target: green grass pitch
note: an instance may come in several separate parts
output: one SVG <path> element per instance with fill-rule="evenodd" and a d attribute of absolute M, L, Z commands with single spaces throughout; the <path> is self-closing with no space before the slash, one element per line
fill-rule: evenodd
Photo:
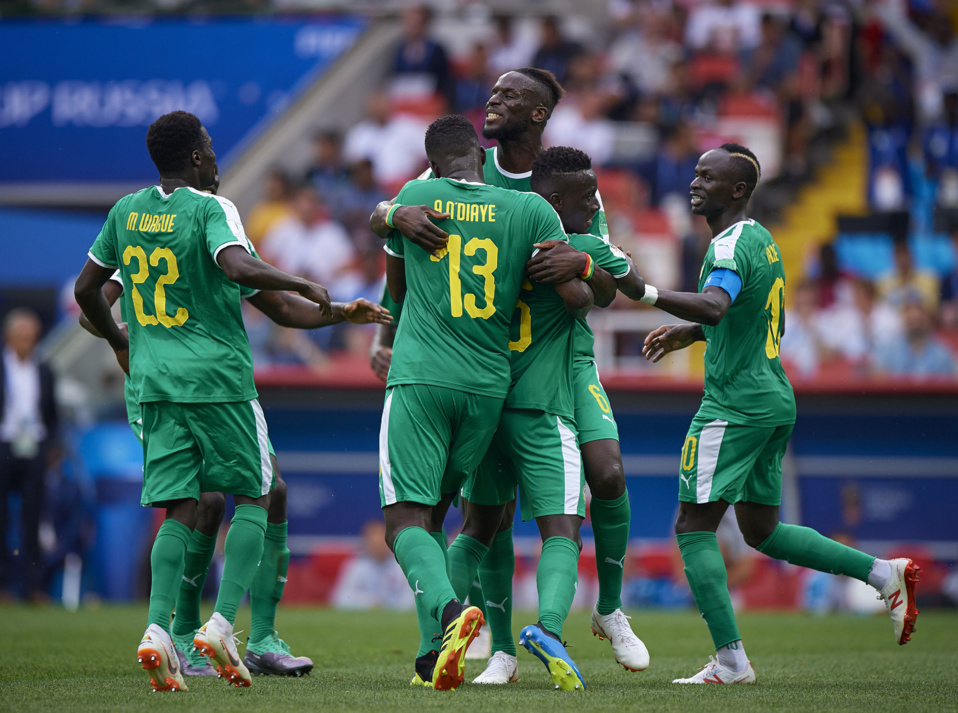
<path fill-rule="evenodd" d="M 466 683 L 458 691 L 441 693 L 409 686 L 418 637 L 412 613 L 348 613 L 324 609 L 280 608 L 280 633 L 298 654 L 311 656 L 317 666 L 311 676 L 301 679 L 255 678 L 251 689 L 233 689 L 220 679 L 188 679 L 189 693 L 151 694 L 148 677 L 135 662 L 135 650 L 145 625 L 146 605 L 89 608 L 73 614 L 56 608 L 0 606 L 0 711 L 198 711 L 325 711 L 462 711 L 466 713 L 621 711 L 728 711 L 732 713 L 775 710 L 826 711 L 958 711 L 958 612 L 928 611 L 919 616 L 917 633 L 906 647 L 894 645 L 891 624 L 884 616 L 868 617 L 751 614 L 740 616 L 740 627 L 759 679 L 757 686 L 673 686 L 671 678 L 690 675 L 706 661 L 711 649 L 706 627 L 695 612 L 632 611 L 632 624 L 649 647 L 652 663 L 647 672 L 628 673 L 614 663 L 608 643 L 591 636 L 587 612 L 572 614 L 564 632 L 589 689 L 582 693 L 554 691 L 540 661 L 520 648 L 520 682 L 502 687 L 481 687 Z M 518 612 L 514 618 L 517 637 L 520 626 L 533 621 L 533 613 Z M 482 663 L 469 661 L 467 681 L 482 670 Z M 241 609 L 237 626 L 248 629 L 249 611 Z"/>

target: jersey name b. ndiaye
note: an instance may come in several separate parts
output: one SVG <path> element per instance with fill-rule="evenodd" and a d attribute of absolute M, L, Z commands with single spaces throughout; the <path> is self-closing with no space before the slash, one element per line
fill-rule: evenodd
<path fill-rule="evenodd" d="M 89 254 L 101 266 L 118 268 L 123 284 L 130 338 L 130 377 L 139 402 L 166 401 L 187 403 L 248 401 L 257 397 L 253 379 L 252 356 L 240 309 L 241 286 L 229 280 L 214 259 L 222 249 L 235 244 L 252 253 L 236 208 L 229 200 L 189 188 L 179 188 L 168 195 L 155 185 L 123 198 L 113 207 Z"/>
<path fill-rule="evenodd" d="M 430 384 L 494 397 L 505 397 L 510 386 L 509 331 L 524 275 L 524 265 L 533 252 L 533 243 L 549 240 L 567 240 L 560 221 L 552 206 L 538 195 L 443 178 L 409 181 L 396 199 L 402 205 L 427 205 L 451 215 L 436 224 L 449 234 L 447 245 L 435 257 L 394 232 L 387 244 L 387 252 L 404 259 L 407 290 L 394 344 L 387 385 Z"/>
<path fill-rule="evenodd" d="M 794 395 L 781 363 L 779 349 L 783 329 L 785 278 L 779 250 L 770 233 L 754 220 L 744 220 L 733 225 L 712 240 L 704 260 L 699 282 L 699 291 L 703 290 L 709 274 L 715 269 L 727 269 L 736 273 L 742 281 L 742 288 L 718 326 L 702 326 L 706 339 L 704 396 L 699 412 L 700 417 L 725 420 L 732 424 L 774 426 L 794 423 L 796 414 Z"/>

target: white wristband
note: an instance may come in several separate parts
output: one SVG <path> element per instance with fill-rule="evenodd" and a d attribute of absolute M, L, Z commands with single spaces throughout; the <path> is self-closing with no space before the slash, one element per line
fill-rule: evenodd
<path fill-rule="evenodd" d="M 645 288 L 645 292 L 640 299 L 641 302 L 650 305 L 655 305 L 658 298 L 658 290 L 654 286 L 646 284 Z"/>

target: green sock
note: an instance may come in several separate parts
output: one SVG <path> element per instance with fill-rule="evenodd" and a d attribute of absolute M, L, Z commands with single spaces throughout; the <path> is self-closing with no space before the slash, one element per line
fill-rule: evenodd
<path fill-rule="evenodd" d="M 596 562 L 599 587 L 599 593 L 596 609 L 600 615 L 607 615 L 622 607 L 621 596 L 624 572 L 624 563 L 627 555 L 631 518 L 631 509 L 627 491 L 614 500 L 604 500 L 593 497 L 590 506 L 591 517 L 595 543 Z"/>
<path fill-rule="evenodd" d="M 176 615 L 173 621 L 173 634 L 177 636 L 191 636 L 202 624 L 200 611 L 202 595 L 215 547 L 216 537 L 207 535 L 197 530 L 193 530 L 186 551 L 184 570 L 180 580 L 176 604 Z"/>
<path fill-rule="evenodd" d="M 561 640 L 563 625 L 569 613 L 575 594 L 577 582 L 577 566 L 579 555 L 579 547 L 573 540 L 563 537 L 549 537 L 543 543 L 536 576 L 539 605 L 539 622 L 550 632 L 554 634 Z"/>
<path fill-rule="evenodd" d="M 696 604 L 709 629 L 716 650 L 728 644 L 741 639 L 735 619 L 727 584 L 727 573 L 715 533 L 703 531 L 677 535 L 677 540 L 685 567 L 684 570 Z"/>
<path fill-rule="evenodd" d="M 437 618 L 431 615 L 425 601 L 422 597 L 416 596 L 415 601 L 417 619 L 420 636 L 419 648 L 417 652 L 417 658 L 440 648 L 443 631 L 440 623 Z M 428 532 L 442 550 L 447 562 L 447 574 L 448 572 L 447 541 L 444 532 Z"/>
<path fill-rule="evenodd" d="M 453 542 L 448 551 L 451 575 L 450 581 L 458 599 L 463 602 L 471 592 L 476 579 L 479 565 L 489 550 L 487 546 L 467 535 L 460 534 Z"/>
<path fill-rule="evenodd" d="M 444 607 L 456 597 L 448 578 L 444 553 L 431 533 L 419 527 L 406 527 L 394 539 L 393 550 L 397 561 L 400 565 L 416 598 L 422 599 L 429 616 L 438 619 L 442 614 Z"/>
<path fill-rule="evenodd" d="M 171 518 L 166 518 L 160 526 L 151 553 L 151 574 L 152 578 L 149 603 L 148 624 L 156 624 L 166 631 L 170 633 L 170 618 L 174 607 L 176 594 L 183 574 L 185 557 L 191 531 L 187 526 Z"/>
<path fill-rule="evenodd" d="M 875 558 L 830 539 L 807 527 L 779 523 L 768 538 L 757 547 L 758 551 L 770 557 L 788 562 L 792 564 L 824 572 L 849 576 L 866 582 Z"/>
<path fill-rule="evenodd" d="M 262 642 L 274 634 L 277 607 L 283 595 L 287 579 L 290 555 L 287 544 L 288 522 L 276 524 L 267 522 L 263 555 L 250 588 L 251 620 L 250 643 Z"/>
<path fill-rule="evenodd" d="M 486 619 L 492 638 L 492 652 L 500 651 L 513 656 L 517 654 L 512 632 L 512 589 L 515 566 L 514 547 L 512 537 L 513 531 L 512 527 L 497 534 L 487 554 L 478 567 L 482 593 L 486 606 Z"/>
<path fill-rule="evenodd" d="M 251 504 L 241 504 L 235 506 L 235 513 L 225 541 L 224 571 L 214 610 L 221 614 L 230 624 L 234 623 L 238 606 L 253 581 L 264 550 L 264 540 L 267 523 L 267 512 L 265 508 Z"/>
<path fill-rule="evenodd" d="M 477 577 L 473 582 L 469 590 L 468 599 L 469 604 L 478 608 L 482 613 L 484 620 L 488 621 L 484 595 L 482 589 L 481 584 L 478 578 L 478 568 L 477 571 Z"/>

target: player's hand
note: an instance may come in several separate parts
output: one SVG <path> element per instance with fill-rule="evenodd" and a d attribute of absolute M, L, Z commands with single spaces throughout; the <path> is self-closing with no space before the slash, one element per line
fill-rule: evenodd
<path fill-rule="evenodd" d="M 648 334 L 644 341 L 642 352 L 646 359 L 654 363 L 659 361 L 668 353 L 686 348 L 698 340 L 699 325 L 691 324 L 669 325 L 660 327 Z"/>
<path fill-rule="evenodd" d="M 392 348 L 384 346 L 378 346 L 374 343 L 370 353 L 370 366 L 377 377 L 384 382 L 387 380 L 388 373 L 391 362 Z"/>
<path fill-rule="evenodd" d="M 429 219 L 441 220 L 449 218 L 450 214 L 437 211 L 425 205 L 418 206 L 401 206 L 393 213 L 392 220 L 393 226 L 411 241 L 431 254 L 435 255 L 439 249 L 445 247 L 449 235 Z"/>
<path fill-rule="evenodd" d="M 577 277 L 583 272 L 587 263 L 587 254 L 577 250 L 567 243 L 559 240 L 551 240 L 541 243 L 537 243 L 533 246 L 539 251 L 526 263 L 527 274 L 531 280 L 542 283 L 555 284 L 568 282 Z"/>
<path fill-rule="evenodd" d="M 389 324 L 394 320 L 387 309 L 379 304 L 375 304 L 364 298 L 360 298 L 348 303 L 343 306 L 343 316 L 346 321 L 355 324 L 369 324 L 373 323 L 384 324 Z"/>
<path fill-rule="evenodd" d="M 320 312 L 325 317 L 332 317 L 332 309 L 327 289 L 317 283 L 305 280 L 305 284 L 299 289 L 298 293 L 304 298 L 317 304 Z"/>

